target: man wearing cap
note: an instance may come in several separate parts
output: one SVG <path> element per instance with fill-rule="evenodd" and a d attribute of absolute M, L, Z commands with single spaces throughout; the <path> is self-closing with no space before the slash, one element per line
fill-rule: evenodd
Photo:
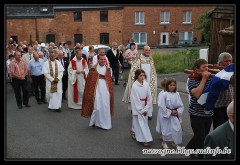
<path fill-rule="evenodd" d="M 41 43 L 40 48 L 40 50 L 43 54 L 45 58 L 49 59 L 49 53 L 47 49 L 46 51 L 46 47 L 45 43 Z"/>

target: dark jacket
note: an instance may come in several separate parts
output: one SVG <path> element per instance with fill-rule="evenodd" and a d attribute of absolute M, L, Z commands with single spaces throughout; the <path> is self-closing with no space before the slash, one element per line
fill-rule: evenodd
<path fill-rule="evenodd" d="M 114 66 L 119 64 L 120 61 L 121 65 L 123 65 L 123 57 L 119 50 L 117 48 L 117 55 L 115 56 L 112 51 L 112 49 L 110 49 L 108 50 L 106 55 L 109 61 L 111 69 L 113 66 L 114 68 Z"/>
<path fill-rule="evenodd" d="M 214 156 L 211 154 L 206 154 L 204 155 L 205 159 L 234 159 L 235 148 L 234 147 L 234 133 L 231 127 L 230 128 L 229 120 L 218 127 L 206 136 L 204 147 L 204 148 L 209 147 L 212 149 L 214 149 L 217 147 L 219 147 L 219 149 L 224 150 L 225 147 L 228 147 L 228 149 L 231 149 L 231 154 L 216 154 L 216 156 Z"/>
<path fill-rule="evenodd" d="M 64 66 L 65 72 L 64 70 L 64 75 L 67 74 L 68 67 L 69 63 L 68 61 L 68 57 L 63 57 Z M 60 60 L 58 58 L 55 59 Z M 62 62 L 60 61 L 59 61 L 60 63 Z"/>

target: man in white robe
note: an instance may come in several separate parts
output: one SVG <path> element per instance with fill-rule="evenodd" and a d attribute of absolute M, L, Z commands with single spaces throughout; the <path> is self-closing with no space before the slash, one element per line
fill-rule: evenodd
<path fill-rule="evenodd" d="M 77 51 L 76 49 L 76 55 L 70 62 L 68 68 L 68 106 L 69 108 L 78 109 L 82 109 L 82 100 L 85 84 L 86 79 L 88 74 L 88 66 L 86 61 L 83 57 L 82 59 L 82 50 L 78 49 Z"/>
<path fill-rule="evenodd" d="M 122 101 L 126 102 L 124 103 L 129 103 L 131 102 L 130 98 L 130 94 L 133 82 L 134 82 L 135 71 L 138 69 L 142 69 L 145 71 L 146 77 L 146 81 L 148 82 L 151 89 L 151 92 L 153 104 L 156 104 L 157 92 L 157 76 L 156 71 L 152 57 L 150 57 L 150 47 L 148 46 L 144 46 L 143 51 L 143 52 L 140 56 L 140 57 L 135 58 L 131 67 L 129 75 L 128 81 L 124 94 Z M 148 115 L 150 121 L 152 119 L 152 115 L 153 109 L 151 109 L 148 114 Z M 132 107 L 128 106 L 128 109 L 131 110 L 131 108 Z"/>
<path fill-rule="evenodd" d="M 98 56 L 98 63 L 92 67 L 89 71 L 89 72 L 85 86 L 83 98 L 82 113 L 81 115 L 84 117 L 90 117 L 91 115 L 91 118 L 89 126 L 97 126 L 101 128 L 106 130 L 111 129 L 112 125 L 111 124 L 111 115 L 113 115 L 113 109 L 114 99 L 112 82 L 111 77 L 111 72 L 110 68 L 105 65 L 106 60 L 106 56 L 104 54 Z"/>
<path fill-rule="evenodd" d="M 59 61 L 54 58 L 56 58 L 56 54 L 54 51 L 50 51 L 50 60 L 49 60 L 45 62 L 44 63 L 42 72 L 46 78 L 46 98 L 49 103 L 48 109 L 50 110 L 54 109 L 57 112 L 61 112 L 60 107 L 61 109 L 62 95 L 62 78 L 64 69 L 60 62 Z"/>
<path fill-rule="evenodd" d="M 92 64 L 93 66 L 98 63 L 98 55 L 104 55 L 105 55 L 105 49 L 101 48 L 98 49 L 98 53 L 99 54 L 94 56 L 93 57 L 93 63 Z M 105 65 L 109 67 L 109 62 L 107 56 L 105 56 L 106 60 Z"/>

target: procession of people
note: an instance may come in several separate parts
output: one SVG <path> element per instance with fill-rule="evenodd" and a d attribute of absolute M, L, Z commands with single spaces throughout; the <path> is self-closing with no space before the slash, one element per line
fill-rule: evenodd
<path fill-rule="evenodd" d="M 193 65 L 193 73 L 201 74 L 201 79 L 194 78 L 194 74 L 190 74 L 187 84 L 187 88 L 189 92 L 189 107 L 184 107 L 181 97 L 177 90 L 177 82 L 173 77 L 163 79 L 159 85 L 163 89 L 159 94 L 157 90 L 158 82 L 157 74 L 153 58 L 151 56 L 151 47 L 145 44 L 141 53 L 139 55 L 136 49 L 136 45 L 133 41 L 127 45 L 128 49 L 118 50 L 118 43 L 114 41 L 111 48 L 106 53 L 104 49 L 99 49 L 97 54 L 93 53 L 91 45 L 87 57 L 83 52 L 83 47 L 76 44 L 75 50 L 72 56 L 67 43 L 59 44 L 58 48 L 54 43 L 50 43 L 47 48 L 45 42 L 34 48 L 34 44 L 25 45 L 19 44 L 20 47 L 26 47 L 27 53 L 20 50 L 14 50 L 13 46 L 9 45 L 9 50 L 13 50 L 11 54 L 7 54 L 9 58 L 7 74 L 11 80 L 11 82 L 15 96 L 18 109 L 21 110 L 24 105 L 29 108 L 29 91 L 32 90 L 38 104 L 48 104 L 47 110 L 61 112 L 62 104 L 67 104 L 69 108 L 80 111 L 80 115 L 86 118 L 90 118 L 89 127 L 98 127 L 104 130 L 110 130 L 112 127 L 112 116 L 114 116 L 114 86 L 118 86 L 120 82 L 119 78 L 120 70 L 124 65 L 124 59 L 129 63 L 128 78 L 123 84 L 124 94 L 121 101 L 127 104 L 132 118 L 131 125 L 129 122 L 130 137 L 145 147 L 150 147 L 153 140 L 152 134 L 148 125 L 153 117 L 153 106 L 155 103 L 158 107 L 156 130 L 162 140 L 162 148 L 169 149 L 167 142 L 171 142 L 173 147 L 178 148 L 182 143 L 182 113 L 187 110 L 190 115 L 190 122 L 194 135 L 187 145 L 185 149 L 203 149 L 209 146 L 220 146 L 213 140 L 218 134 L 229 137 L 231 142 L 234 142 L 233 116 L 234 84 L 228 83 L 227 88 L 222 88 L 216 100 L 213 101 L 214 108 L 207 113 L 204 105 L 199 101 L 213 79 L 209 70 L 207 61 L 203 59 L 197 59 Z M 218 61 L 219 66 L 226 68 L 232 65 L 232 55 L 226 52 L 222 52 L 219 56 Z M 196 159 L 201 159 L 210 157 L 202 154 L 191 154 L 189 158 Z M 214 134 L 209 130 L 213 124 Z M 231 154 L 228 158 L 233 158 L 233 152 Z"/>

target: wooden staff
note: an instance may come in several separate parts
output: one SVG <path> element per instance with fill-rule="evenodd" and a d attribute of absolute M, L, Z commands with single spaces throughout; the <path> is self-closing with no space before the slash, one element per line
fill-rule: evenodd
<path fill-rule="evenodd" d="M 186 69 L 184 69 L 184 73 L 188 74 L 192 74 L 193 77 L 197 80 L 201 80 L 202 76 L 202 72 L 196 72 L 192 70 Z M 217 73 L 215 69 L 209 69 L 207 70 L 213 74 L 209 75 L 212 77 L 213 76 Z M 234 85 L 234 75 L 232 75 L 230 79 L 230 84 Z"/>
<path fill-rule="evenodd" d="M 202 72 L 196 72 L 192 70 L 186 69 L 184 69 L 184 73 L 189 74 L 194 74 L 192 73 L 197 74 L 200 76 L 202 76 Z M 208 70 L 211 74 L 211 76 L 213 76 L 217 73 L 219 72 L 219 71 L 212 69 L 208 69 Z"/>
<path fill-rule="evenodd" d="M 208 68 L 211 69 L 216 69 L 221 70 L 225 68 L 226 67 L 220 66 L 217 64 L 208 64 Z"/>

